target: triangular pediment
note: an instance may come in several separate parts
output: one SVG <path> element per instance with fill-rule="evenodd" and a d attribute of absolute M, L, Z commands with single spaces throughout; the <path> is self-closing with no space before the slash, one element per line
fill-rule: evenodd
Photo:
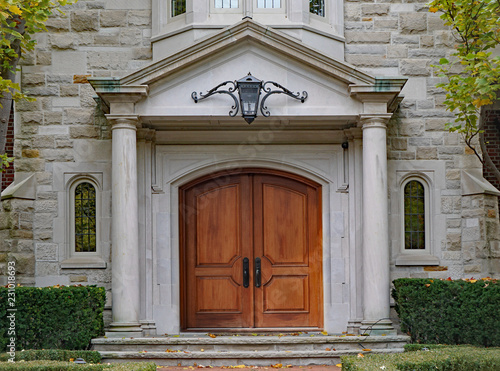
<path fill-rule="evenodd" d="M 177 72 L 206 59 L 213 59 L 214 55 L 223 54 L 230 48 L 239 44 L 252 42 L 260 45 L 271 51 L 281 55 L 284 59 L 295 60 L 348 84 L 375 84 L 375 77 L 360 70 L 342 61 L 336 60 L 317 50 L 308 47 L 292 37 L 267 26 L 261 25 L 250 18 L 246 18 L 240 22 L 203 39 L 175 54 L 122 78 L 121 83 L 125 85 L 150 85 Z"/>
<path fill-rule="evenodd" d="M 204 93 L 225 81 L 235 81 L 250 73 L 262 81 L 273 81 L 297 93 L 307 92 L 309 98 L 303 103 L 279 93 L 267 101 L 272 116 L 308 120 L 334 119 L 345 123 L 354 121 L 363 111 L 363 97 L 377 95 L 378 101 L 394 101 L 404 83 L 403 79 L 379 79 L 348 64 L 309 47 L 290 36 L 247 18 L 236 24 L 204 38 L 180 51 L 120 79 L 91 79 L 92 84 L 100 96 L 106 101 L 108 97 L 119 95 L 136 96 L 134 113 L 140 116 L 143 121 L 160 121 L 167 117 L 172 121 L 178 119 L 182 121 L 203 117 L 218 120 L 228 116 L 233 100 L 229 95 L 217 94 L 197 104 L 192 99 L 192 92 Z"/>

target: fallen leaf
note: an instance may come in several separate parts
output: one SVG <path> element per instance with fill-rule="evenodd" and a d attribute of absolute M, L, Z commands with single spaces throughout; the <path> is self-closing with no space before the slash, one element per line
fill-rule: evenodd
<path fill-rule="evenodd" d="M 327 334 L 328 336 L 328 332 L 326 331 L 322 331 L 321 334 L 326 336 Z"/>
<path fill-rule="evenodd" d="M 208 336 L 212 338 L 216 338 L 217 336 L 214 334 L 210 334 L 209 332 Z"/>
<path fill-rule="evenodd" d="M 342 365 L 341 363 L 337 364 L 336 363 L 336 367 L 340 367 L 341 369 Z"/>
<path fill-rule="evenodd" d="M 371 349 L 367 348 L 361 350 L 365 351 L 371 351 Z"/>
<path fill-rule="evenodd" d="M 324 349 L 327 351 L 331 351 L 331 349 L 329 348 Z"/>
<path fill-rule="evenodd" d="M 430 287 L 430 284 L 425 284 L 426 287 Z"/>
<path fill-rule="evenodd" d="M 270 367 L 277 368 L 281 368 L 284 366 L 280 363 L 273 365 Z"/>
<path fill-rule="evenodd" d="M 200 349 L 201 352 L 204 352 L 204 349 Z"/>
<path fill-rule="evenodd" d="M 357 357 L 359 358 L 363 358 L 365 356 L 361 353 L 358 353 Z"/>

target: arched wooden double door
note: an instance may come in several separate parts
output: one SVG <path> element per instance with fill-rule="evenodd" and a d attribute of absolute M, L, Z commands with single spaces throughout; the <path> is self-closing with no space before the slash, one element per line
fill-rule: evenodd
<path fill-rule="evenodd" d="M 219 173 L 199 179 L 180 188 L 181 260 L 181 320 L 183 329 L 254 328 L 321 328 L 323 321 L 322 282 L 321 187 L 316 183 L 292 174 L 261 169 L 248 169 L 243 171 Z"/>

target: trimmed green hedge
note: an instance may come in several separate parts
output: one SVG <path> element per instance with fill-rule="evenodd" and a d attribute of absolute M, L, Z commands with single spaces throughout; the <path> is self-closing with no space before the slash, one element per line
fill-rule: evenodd
<path fill-rule="evenodd" d="M 101 355 L 98 351 L 78 350 L 67 350 L 52 349 L 48 350 L 29 350 L 16 352 L 15 357 L 15 362 L 22 361 L 47 360 L 68 362 L 72 359 L 80 358 L 84 359 L 88 363 L 100 363 L 102 359 Z M 7 361 L 11 356 L 7 353 L 2 353 L 0 356 L 0 361 Z"/>
<path fill-rule="evenodd" d="M 0 370 L 5 371 L 72 371 L 76 370 L 95 371 L 107 370 L 116 371 L 156 371 L 156 364 L 150 362 L 148 363 L 128 363 L 108 365 L 96 364 L 75 364 L 70 362 L 50 361 L 30 361 L 28 362 L 0 363 Z"/>
<path fill-rule="evenodd" d="M 457 280 L 417 279 L 404 278 L 395 280 L 392 295 L 396 303 L 396 310 L 400 318 L 402 331 L 406 332 L 411 336 L 412 342 L 423 343 L 462 344 L 468 344 L 484 346 L 500 346 L 500 283 L 496 280 L 487 279 L 483 280 Z"/>
<path fill-rule="evenodd" d="M 104 288 L 92 286 L 56 286 L 47 288 L 24 287 L 15 287 L 15 312 L 8 312 L 8 289 L 0 286 L 0 351 L 9 351 L 8 347 L 12 334 L 8 315 L 15 314 L 15 347 L 17 351 L 25 349 L 88 349 L 91 338 L 103 335 L 103 313 L 106 295 Z"/>
<path fill-rule="evenodd" d="M 362 358 L 354 356 L 342 356 L 341 358 L 343 371 L 363 371 L 368 370 L 405 371 L 485 371 L 500 370 L 500 348 L 479 348 L 467 346 L 451 346 L 423 351 L 414 351 L 396 354 L 380 354 L 366 355 Z"/>

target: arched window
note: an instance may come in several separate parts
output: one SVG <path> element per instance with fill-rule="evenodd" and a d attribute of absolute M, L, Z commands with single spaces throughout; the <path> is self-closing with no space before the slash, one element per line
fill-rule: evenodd
<path fill-rule="evenodd" d="M 74 247 L 76 253 L 89 252 L 95 253 L 97 250 L 97 213 L 96 190 L 93 184 L 86 182 L 80 182 L 74 189 Z"/>
<path fill-rule="evenodd" d="M 102 205 L 103 199 L 103 172 L 81 173 L 75 172 L 72 166 L 64 174 L 63 178 L 64 184 L 65 203 L 64 212 L 59 216 L 60 221 L 66 224 L 64 235 L 66 250 L 63 254 L 64 258 L 61 262 L 61 268 L 106 268 L 107 264 L 103 257 L 109 253 L 107 242 L 109 240 L 107 230 L 102 234 L 103 217 L 103 209 Z M 110 209 L 110 201 L 105 199 L 105 211 Z M 105 212 L 105 218 L 109 215 Z M 108 224 L 104 223 L 105 229 Z"/>
<path fill-rule="evenodd" d="M 433 179 L 435 175 L 433 170 L 418 171 L 407 169 L 399 171 L 397 187 L 391 194 L 398 197 L 399 201 L 399 207 L 393 206 L 392 211 L 395 217 L 393 226 L 398 228 L 400 232 L 397 241 L 399 242 L 393 246 L 399 251 L 394 251 L 395 255 L 395 262 L 396 266 L 424 266 L 439 265 L 439 259 L 436 255 L 440 246 L 436 246 L 434 242 L 436 239 L 436 231 L 440 229 L 434 227 L 436 223 L 439 223 L 439 219 L 433 211 L 435 209 L 433 197 L 436 184 Z"/>
<path fill-rule="evenodd" d="M 319 16 L 325 17 L 325 0 L 310 0 L 309 3 L 309 5 L 310 13 L 315 14 Z"/>
<path fill-rule="evenodd" d="M 426 202 L 424 185 L 419 180 L 409 180 L 404 187 L 404 250 L 424 250 L 426 247 Z"/>

